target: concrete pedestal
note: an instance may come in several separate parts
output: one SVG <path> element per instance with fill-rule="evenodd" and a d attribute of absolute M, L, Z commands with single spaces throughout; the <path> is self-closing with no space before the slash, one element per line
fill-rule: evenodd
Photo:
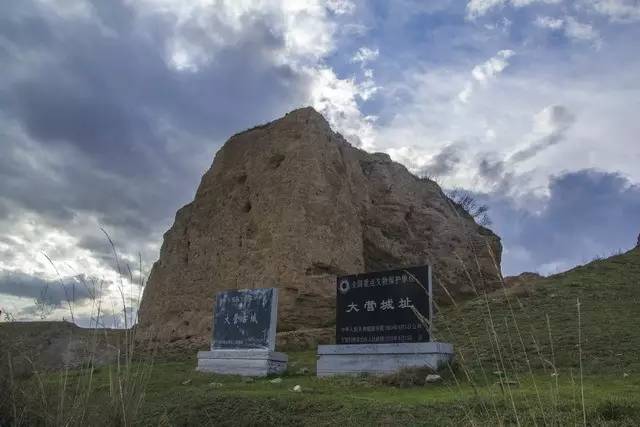
<path fill-rule="evenodd" d="M 228 350 L 217 349 L 209 351 L 201 351 L 197 353 L 198 362 L 196 370 L 202 372 L 210 372 L 214 373 L 258 377 L 283 373 L 287 367 L 288 358 L 286 354 L 272 351 L 267 349 L 251 349 L 247 350 L 233 349 Z"/>
<path fill-rule="evenodd" d="M 435 370 L 439 369 L 452 361 L 454 356 L 452 344 L 436 342 L 428 342 L 424 343 L 372 344 L 330 345 L 318 345 L 317 376 L 324 376 L 358 374 L 364 373 L 377 374 L 389 374 L 406 367 L 422 367 L 427 366 Z"/>

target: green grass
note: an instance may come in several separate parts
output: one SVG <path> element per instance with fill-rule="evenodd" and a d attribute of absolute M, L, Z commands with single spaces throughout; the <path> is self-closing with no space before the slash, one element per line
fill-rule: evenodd
<path fill-rule="evenodd" d="M 179 361 L 157 358 L 155 363 L 137 371 L 141 361 L 125 367 L 103 366 L 93 371 L 91 391 L 83 405 L 85 416 L 81 425 L 122 425 L 122 419 L 114 413 L 114 394 L 118 394 L 119 377 L 126 385 L 144 383 L 144 399 L 131 424 L 146 425 L 570 425 L 640 425 L 640 249 L 591 263 L 564 273 L 442 308 L 437 312 L 436 339 L 453 342 L 458 353 L 456 364 L 443 372 L 443 383 L 404 388 L 386 385 L 378 378 L 368 376 L 321 379 L 315 377 L 315 350 L 289 352 L 289 368 L 281 383 L 275 384 L 268 379 L 245 380 L 235 376 L 222 376 L 195 372 L 195 353 L 189 352 Z M 86 371 L 71 371 L 66 375 L 59 373 L 38 375 L 21 379 L 17 386 L 17 411 L 25 425 L 61 425 L 73 412 L 77 385 L 87 381 Z M 291 391 L 296 384 L 302 387 L 302 393 Z"/>
<path fill-rule="evenodd" d="M 172 424 L 210 423 L 219 424 L 294 424 L 298 425 L 361 424 L 365 420 L 373 424 L 457 424 L 470 417 L 478 421 L 492 421 L 495 415 L 483 413 L 481 402 L 487 405 L 494 398 L 500 408 L 499 415 L 511 421 L 511 412 L 499 386 L 487 387 L 477 393 L 469 386 L 457 387 L 451 378 L 442 384 L 408 388 L 383 387 L 376 384 L 376 379 L 366 377 L 322 379 L 315 378 L 312 370 L 309 375 L 296 375 L 289 372 L 280 384 L 271 384 L 268 379 L 260 379 L 248 384 L 238 377 L 207 375 L 194 372 L 194 362 L 157 365 L 147 388 L 146 404 L 140 419 L 143 424 L 152 423 L 160 417 L 167 419 Z M 600 418 L 599 408 L 613 399 L 615 407 L 624 408 L 630 413 L 620 415 L 616 421 L 640 422 L 640 381 L 606 377 L 588 377 L 585 393 L 591 419 Z M 519 410 L 526 411 L 535 394 L 530 384 L 524 383 L 516 391 Z M 292 363 L 299 366 L 315 359 L 313 352 L 290 354 Z M 570 403 L 575 389 L 563 382 L 561 392 L 562 400 Z M 570 404 L 561 411 L 564 421 L 580 416 Z M 295 385 L 301 385 L 303 393 L 291 391 Z M 211 383 L 219 383 L 223 386 L 212 386 Z"/>
<path fill-rule="evenodd" d="M 582 361 L 585 372 L 604 373 L 622 377 L 624 373 L 640 373 L 640 251 L 636 249 L 626 253 L 601 260 L 528 284 L 504 290 L 460 304 L 456 307 L 445 307 L 438 316 L 437 339 L 453 342 L 465 360 L 470 361 L 474 371 L 478 371 L 482 365 L 492 370 L 528 370 L 525 354 L 534 370 L 551 374 L 553 358 L 557 371 L 565 374 L 580 367 L 578 344 L 578 298 L 580 303 Z M 499 349 L 507 369 L 495 366 Z"/>
<path fill-rule="evenodd" d="M 529 381 L 525 381 L 512 388 L 516 410 L 512 409 L 511 401 L 498 385 L 487 386 L 475 391 L 469 384 L 458 386 L 450 375 L 443 383 L 407 388 L 380 386 L 377 379 L 369 377 L 318 379 L 314 374 L 315 356 L 313 352 L 290 353 L 291 367 L 279 384 L 270 383 L 270 378 L 248 381 L 239 377 L 195 373 L 195 360 L 159 363 L 154 366 L 145 389 L 145 400 L 134 424 L 141 425 L 354 425 L 371 424 L 436 425 L 478 424 L 515 423 L 517 412 L 520 423 L 527 424 L 550 422 L 552 413 L 558 426 L 582 421 L 581 409 L 575 399 L 576 386 L 565 380 L 560 382 L 560 404 L 556 411 L 549 409 L 546 421 L 541 413 L 534 410 L 536 394 Z M 594 424 L 633 425 L 640 423 L 640 380 L 636 377 L 624 379 L 605 375 L 585 377 L 585 396 L 588 420 Z M 88 404 L 86 422 L 91 425 L 114 424 L 108 412 L 109 368 L 101 367 L 94 374 L 94 391 Z M 54 374 L 45 377 L 44 386 L 54 406 L 60 383 L 60 377 Z M 84 376 L 79 373 L 71 373 L 66 380 L 70 389 Z M 45 423 L 36 409 L 27 419 L 34 424 Z M 536 378 L 539 384 L 551 382 L 540 373 Z M 304 375 L 295 374 L 302 366 L 311 371 Z M 300 394 L 291 390 L 296 385 L 301 385 L 303 390 Z"/>

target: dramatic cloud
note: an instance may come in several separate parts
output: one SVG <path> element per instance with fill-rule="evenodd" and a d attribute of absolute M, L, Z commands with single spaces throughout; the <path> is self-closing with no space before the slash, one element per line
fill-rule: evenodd
<path fill-rule="evenodd" d="M 582 170 L 557 176 L 551 180 L 548 196 L 540 202 L 543 207 L 537 214 L 526 206 L 516 206 L 513 201 L 498 194 L 486 195 L 481 199 L 490 205 L 490 214 L 505 245 L 505 255 L 503 269 L 506 274 L 517 274 L 534 266 L 542 275 L 559 272 L 578 264 L 587 262 L 598 256 L 608 256 L 618 251 L 625 251 L 633 247 L 640 232 L 640 186 L 633 184 L 626 178 L 618 174 L 592 170 Z"/>
<path fill-rule="evenodd" d="M 215 152 L 231 134 L 278 117 L 299 106 L 313 105 L 353 144 L 370 151 L 384 151 L 416 173 L 436 176 L 445 189 L 460 187 L 489 197 L 494 208 L 494 225 L 505 238 L 505 265 L 511 273 L 517 268 L 550 271 L 553 261 L 565 266 L 579 261 L 537 244 L 528 245 L 517 229 L 538 227 L 539 235 L 565 235 L 566 247 L 583 244 L 579 233 L 563 234 L 558 201 L 571 185 L 586 185 L 618 194 L 609 202 L 619 207 L 634 199 L 640 179 L 640 163 L 638 110 L 640 61 L 634 49 L 640 36 L 640 8 L 634 0 L 559 1 L 553 0 L 487 0 L 426 2 L 411 0 L 385 2 L 337 0 L 185 1 L 154 0 L 97 2 L 85 0 L 25 0 L 0 3 L 0 266 L 2 305 L 26 319 L 35 314 L 36 289 L 47 284 L 56 291 L 53 301 L 62 301 L 57 278 L 94 277 L 105 284 L 104 301 L 119 297 L 118 282 L 128 284 L 126 266 L 146 272 L 157 256 L 162 237 L 179 207 L 191 200 L 201 176 L 211 164 Z M 619 209 L 618 224 L 631 224 L 638 213 L 629 207 Z M 584 247 L 584 252 L 617 249 L 618 240 L 603 238 L 601 246 Z M 92 319 L 90 303 L 80 294 L 78 319 Z M 575 202 L 588 218 L 598 209 Z M 52 316 L 65 315 L 59 303 Z M 112 321 L 120 318 L 115 307 Z"/>
<path fill-rule="evenodd" d="M 0 87 L 0 234 L 14 239 L 1 245 L 0 271 L 26 274 L 47 281 L 54 273 L 41 259 L 40 252 L 47 252 L 69 275 L 76 271 L 114 281 L 113 256 L 101 226 L 109 232 L 125 262 L 136 264 L 139 252 L 148 266 L 157 256 L 161 234 L 170 226 L 175 210 L 192 198 L 201 175 L 209 167 L 216 149 L 232 133 L 272 119 L 298 106 L 314 103 L 344 134 L 365 142 L 372 122 L 358 110 L 357 99 L 370 99 L 377 89 L 371 72 L 361 78 L 340 79 L 322 59 L 335 49 L 334 36 L 337 24 L 330 15 L 347 16 L 354 8 L 348 1 L 332 1 L 327 9 L 320 1 L 248 3 L 234 2 L 169 3 L 161 1 L 91 3 L 79 0 L 74 2 L 11 2 L 0 4 L 0 62 L 4 68 Z"/>
<path fill-rule="evenodd" d="M 534 141 L 528 146 L 514 153 L 509 159 L 510 163 L 520 162 L 532 158 L 541 151 L 564 140 L 569 127 L 575 122 L 575 116 L 565 107 L 557 105 L 547 107 L 534 116 Z"/>
<path fill-rule="evenodd" d="M 427 176 L 434 179 L 452 174 L 460 162 L 462 157 L 461 151 L 465 144 L 457 143 L 453 143 L 446 146 L 429 161 L 426 165 L 422 167 L 419 176 Z"/>
<path fill-rule="evenodd" d="M 1 271 L 0 274 L 0 293 L 33 300 L 40 300 L 51 306 L 59 308 L 70 302 L 77 304 L 82 304 L 86 301 L 99 298 L 103 296 L 105 290 L 100 288 L 95 280 L 84 276 L 68 277 L 57 280 L 45 280 L 18 272 Z"/>

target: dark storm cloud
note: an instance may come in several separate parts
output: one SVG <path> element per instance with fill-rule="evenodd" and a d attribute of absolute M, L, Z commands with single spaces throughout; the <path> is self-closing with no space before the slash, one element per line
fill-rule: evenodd
<path fill-rule="evenodd" d="M 90 24 L 40 16 L 45 12 L 34 6 L 29 19 L 15 21 L 8 12 L 1 14 L 16 27 L 22 24 L 31 28 L 33 19 L 53 35 L 49 40 L 33 45 L 28 44 L 29 39 L 11 40 L 14 30 L 7 35 L 0 24 L 0 35 L 15 47 L 16 55 L 4 58 L 5 61 L 20 62 L 24 51 L 40 59 L 28 65 L 28 74 L 14 76 L 1 102 L 4 111 L 20 121 L 33 139 L 46 144 L 69 144 L 79 149 L 95 166 L 134 176 L 143 176 L 152 168 L 168 165 L 164 137 L 159 131 L 158 120 L 166 120 L 171 125 L 199 136 L 215 140 L 248 126 L 284 104 L 300 91 L 304 82 L 287 67 L 273 64 L 270 54 L 285 42 L 270 31 L 268 24 L 256 18 L 246 33 L 236 36 L 232 47 L 218 49 L 215 60 L 203 65 L 199 71 L 178 73 L 166 64 L 166 44 L 172 28 L 166 28 L 166 34 L 157 28 L 152 39 L 135 26 L 112 21 L 134 13 L 118 2 L 109 2 L 111 8 L 118 11 L 112 16 L 104 13 L 105 5 L 101 6 L 100 23 Z M 191 43 L 204 43 L 205 36 L 193 30 L 185 38 Z M 115 27 L 118 32 L 115 36 L 105 32 Z"/>
<path fill-rule="evenodd" d="M 451 143 L 446 146 L 438 153 L 423 167 L 419 173 L 421 175 L 427 176 L 435 178 L 445 176 L 452 173 L 461 161 L 461 150 L 463 147 L 463 143 Z"/>
<path fill-rule="evenodd" d="M 6 201 L 3 201 L 1 198 L 0 200 L 0 220 L 6 219 L 8 217 L 9 213 L 9 208 L 7 205 Z"/>
<path fill-rule="evenodd" d="M 506 159 L 497 158 L 496 153 L 482 154 L 477 159 L 477 174 L 483 181 L 484 185 L 491 188 L 489 192 L 498 193 L 509 193 L 528 180 L 527 174 L 518 174 L 514 172 L 519 163 L 531 159 L 547 148 L 562 142 L 566 140 L 568 131 L 575 122 L 576 117 L 569 109 L 561 105 L 553 105 L 546 108 L 536 115 L 536 134 L 544 134 L 536 138 L 526 147 L 516 152 Z"/>
<path fill-rule="evenodd" d="M 534 214 L 531 206 L 523 205 L 516 206 L 513 199 L 504 198 L 500 194 L 484 195 L 480 198 L 490 205 L 490 211 L 497 233 L 502 236 L 505 247 L 512 251 L 503 267 L 505 273 L 510 274 L 539 269 L 543 266 L 557 265 L 560 270 L 592 259 L 596 256 L 610 255 L 613 248 L 623 250 L 633 247 L 640 229 L 640 186 L 634 185 L 621 175 L 588 169 L 568 173 L 552 178 L 549 198 L 543 202 L 545 207 L 539 214 Z M 518 251 L 526 251 L 526 256 L 517 256 Z"/>
<path fill-rule="evenodd" d="M 575 121 L 575 115 L 565 107 L 560 105 L 554 105 L 547 108 L 540 113 L 538 120 L 543 127 L 547 128 L 548 134 L 539 138 L 531 143 L 529 146 L 513 154 L 508 161 L 511 163 L 515 163 L 530 159 L 535 156 L 540 152 L 549 147 L 557 144 L 565 140 L 567 131 Z"/>
<path fill-rule="evenodd" d="M 480 176 L 488 180 L 492 180 L 494 181 L 502 179 L 505 173 L 504 161 L 499 160 L 497 161 L 492 161 L 486 158 L 482 158 L 479 163 L 478 172 Z"/>
<path fill-rule="evenodd" d="M 504 160 L 495 160 L 484 157 L 481 157 L 478 163 L 478 176 L 484 180 L 484 182 L 492 186 L 493 192 L 500 193 L 508 193 L 516 184 L 517 178 L 514 173 L 508 170 Z"/>
<path fill-rule="evenodd" d="M 0 294 L 10 295 L 18 297 L 27 298 L 35 300 L 40 298 L 49 305 L 57 307 L 62 307 L 69 301 L 74 301 L 79 304 L 90 299 L 99 297 L 103 294 L 97 289 L 93 289 L 89 279 L 83 276 L 69 277 L 58 280 L 46 280 L 20 272 L 0 271 Z"/>
<path fill-rule="evenodd" d="M 523 194 L 521 188 L 529 188 L 530 182 L 532 178 L 532 172 L 528 172 L 516 173 L 507 161 L 501 159 L 495 154 L 481 154 L 476 159 L 476 174 L 478 182 L 484 193 L 496 195 L 503 197 L 516 194 L 519 201 L 526 202 L 531 210 L 535 210 L 539 208 L 540 200 L 531 194 Z"/>
<path fill-rule="evenodd" d="M 167 40 L 175 35 L 174 20 L 166 14 L 141 18 L 123 1 L 91 2 L 92 16 L 70 17 L 39 2 L 25 0 L 0 2 L 0 62 L 4 71 L 0 84 L 0 217 L 19 217 L 21 210 L 38 214 L 42 223 L 65 230 L 79 239 L 81 247 L 96 252 L 96 256 L 106 260 L 108 256 L 98 241 L 102 232 L 74 229 L 79 218 L 91 215 L 110 232 L 122 252 L 135 254 L 149 242 L 156 242 L 169 224 L 177 208 L 191 199 L 201 175 L 209 167 L 215 151 L 227 136 L 285 112 L 307 91 L 307 79 L 287 66 L 274 63 L 274 52 L 285 43 L 274 16 L 249 13 L 245 18 L 246 22 L 229 34 L 229 43 L 215 46 L 205 30 L 190 26 L 181 35 L 184 42 L 216 54 L 196 70 L 178 72 L 167 64 Z M 213 7 L 207 10 L 211 30 L 224 39 L 227 25 Z"/>
<path fill-rule="evenodd" d="M 115 264 L 115 258 L 113 250 L 106 235 L 102 233 L 98 233 L 92 234 L 83 235 L 79 240 L 77 244 L 78 248 L 86 249 L 90 251 L 95 258 L 101 260 L 106 264 Z M 120 248 L 116 247 L 117 254 L 120 250 Z"/>

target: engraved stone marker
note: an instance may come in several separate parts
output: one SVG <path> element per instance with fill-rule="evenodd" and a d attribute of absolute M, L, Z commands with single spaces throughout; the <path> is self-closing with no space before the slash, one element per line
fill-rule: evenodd
<path fill-rule="evenodd" d="M 336 334 L 336 344 L 423 342 L 429 342 L 429 330 L 420 319 L 430 323 L 431 316 L 431 294 L 429 265 L 389 271 L 337 277 Z M 420 313 L 421 318 L 417 316 L 413 309 Z"/>
<path fill-rule="evenodd" d="M 275 352 L 276 329 L 277 323 L 277 288 L 267 289 L 249 289 L 224 291 L 217 294 L 213 319 L 214 329 L 211 350 L 198 352 L 198 371 L 249 376 L 265 376 L 271 374 L 281 373 L 286 370 L 288 358 L 286 354 Z"/>
<path fill-rule="evenodd" d="M 431 266 L 422 266 L 372 273 L 367 273 L 338 277 L 336 283 L 336 345 L 318 345 L 317 376 L 345 374 L 389 374 L 406 367 L 428 367 L 438 369 L 453 359 L 453 348 L 451 344 L 432 341 L 431 327 L 433 318 L 432 302 Z"/>
<path fill-rule="evenodd" d="M 277 289 L 252 289 L 248 290 L 234 290 L 217 293 L 214 315 L 213 349 L 227 349 L 231 348 L 254 349 L 275 349 L 275 340 L 277 317 Z"/>

